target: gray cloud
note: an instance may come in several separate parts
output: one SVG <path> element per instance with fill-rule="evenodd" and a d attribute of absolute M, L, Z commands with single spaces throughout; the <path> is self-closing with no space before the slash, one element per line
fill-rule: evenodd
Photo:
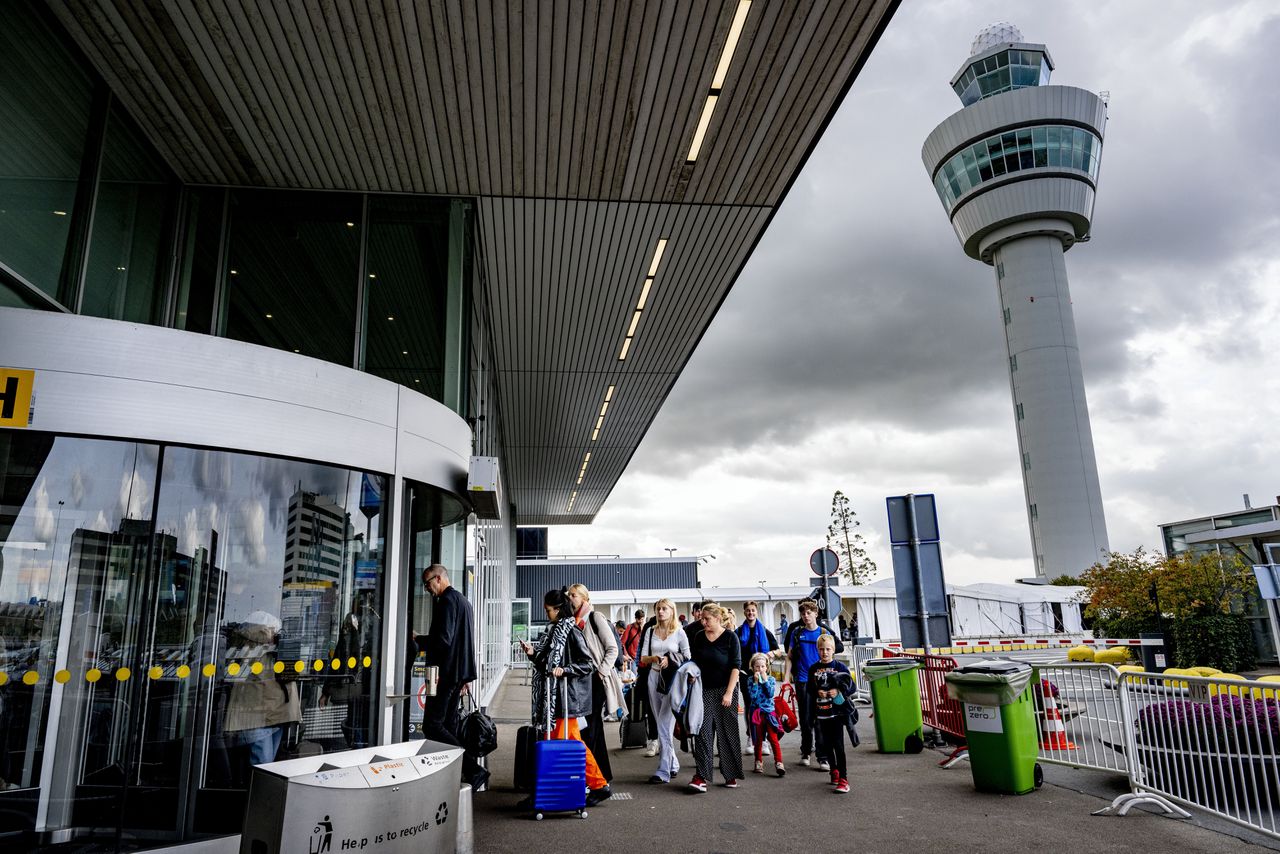
<path fill-rule="evenodd" d="M 1067 264 L 1113 549 L 1156 544 L 1155 524 L 1235 508 L 1246 490 L 1261 504 L 1280 492 L 1280 464 L 1264 449 L 1278 414 L 1274 330 L 1280 321 L 1280 145 L 1280 93 L 1272 82 L 1271 46 L 1280 40 L 1280 6 L 1182 1 L 1084 4 L 904 3 L 687 367 L 595 526 L 557 534 L 586 551 L 644 551 L 683 541 L 716 545 L 728 555 L 708 571 L 752 577 L 823 533 L 832 488 L 853 496 L 885 570 L 882 496 L 909 489 L 938 489 L 950 561 L 978 579 L 1027 573 L 1030 554 L 994 275 L 990 268 L 964 257 L 919 159 L 920 144 L 932 128 L 960 107 L 946 83 L 965 58 L 973 32 L 1011 15 L 1030 42 L 1046 42 L 1057 64 L 1053 82 L 1112 92 L 1092 241 L 1068 252 Z"/>

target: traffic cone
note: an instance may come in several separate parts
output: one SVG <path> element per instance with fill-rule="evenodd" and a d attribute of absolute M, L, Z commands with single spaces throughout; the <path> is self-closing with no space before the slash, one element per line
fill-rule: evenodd
<path fill-rule="evenodd" d="M 1040 691 L 1043 701 L 1043 710 L 1044 725 L 1042 731 L 1041 748 L 1047 750 L 1076 750 L 1077 746 L 1067 739 L 1064 723 L 1051 687 L 1047 680 L 1041 680 Z"/>

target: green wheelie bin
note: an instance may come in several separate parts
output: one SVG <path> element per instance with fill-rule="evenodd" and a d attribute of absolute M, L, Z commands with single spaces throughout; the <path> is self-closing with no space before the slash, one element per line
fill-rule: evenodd
<path fill-rule="evenodd" d="M 1037 731 L 1034 698 L 1028 687 L 1033 672 L 1031 666 L 1021 662 L 990 660 L 974 663 L 945 674 L 949 695 L 963 704 L 966 738 L 975 789 L 980 791 L 1018 795 L 1028 793 L 1039 787 L 1043 778 L 1037 762 Z"/>
<path fill-rule="evenodd" d="M 893 657 L 867 660 L 863 665 L 863 675 L 869 683 L 878 749 L 883 753 L 919 753 L 923 748 L 923 721 L 917 673 L 919 665 L 914 659 Z"/>

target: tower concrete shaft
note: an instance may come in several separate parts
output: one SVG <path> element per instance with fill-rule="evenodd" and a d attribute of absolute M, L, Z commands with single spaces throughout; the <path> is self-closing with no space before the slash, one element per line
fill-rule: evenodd
<path fill-rule="evenodd" d="M 1009 375 L 1036 575 L 1046 578 L 1077 574 L 1104 557 L 1108 541 L 1064 256 L 1066 250 L 1089 237 L 1106 119 L 1106 105 L 1097 95 L 1078 88 L 1047 85 L 1054 66 L 1045 45 L 1025 42 L 1013 25 L 997 24 L 978 34 L 968 59 L 950 82 L 965 107 L 940 124 L 927 138 L 921 155 L 966 254 L 995 268 L 1007 348 Z"/>

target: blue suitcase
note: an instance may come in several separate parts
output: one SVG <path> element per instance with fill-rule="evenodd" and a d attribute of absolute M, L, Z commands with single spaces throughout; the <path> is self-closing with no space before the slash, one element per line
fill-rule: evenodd
<path fill-rule="evenodd" d="M 568 738 L 566 722 L 562 738 L 553 738 L 549 732 L 547 738 L 534 744 L 534 818 L 541 821 L 548 812 L 574 812 L 581 818 L 586 818 L 586 745 L 581 741 Z M 567 680 L 563 680 L 565 689 L 567 709 Z M 546 692 L 550 699 L 551 684 Z"/>

